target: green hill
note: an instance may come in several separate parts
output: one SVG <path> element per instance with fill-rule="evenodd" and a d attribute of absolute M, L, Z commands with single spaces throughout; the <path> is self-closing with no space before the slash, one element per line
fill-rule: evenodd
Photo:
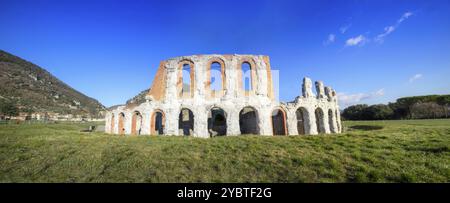
<path fill-rule="evenodd" d="M 79 92 L 63 82 L 44 69 L 32 63 L 4 51 L 0 50 L 0 102 L 4 101 L 13 102 L 22 111 L 42 112 L 47 113 L 51 112 L 54 113 L 80 115 L 88 115 L 94 117 L 100 117 L 105 108 L 103 105 L 96 100 L 85 95 Z"/>

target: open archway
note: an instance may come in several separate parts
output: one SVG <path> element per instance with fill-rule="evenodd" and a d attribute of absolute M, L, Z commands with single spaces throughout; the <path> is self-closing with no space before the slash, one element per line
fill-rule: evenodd
<path fill-rule="evenodd" d="M 325 129 L 324 114 L 323 110 L 319 107 L 315 110 L 316 123 L 317 129 L 318 134 L 319 133 L 325 133 Z"/>
<path fill-rule="evenodd" d="M 211 59 L 210 59 L 208 63 L 207 64 L 207 68 L 206 72 L 207 76 L 207 80 L 205 84 L 206 86 L 206 91 L 208 95 L 208 97 L 212 97 L 213 98 L 222 96 L 226 87 L 225 68 L 225 64 L 224 62 L 221 58 L 215 57 Z"/>
<path fill-rule="evenodd" d="M 251 75 L 252 68 L 250 63 L 248 62 L 243 62 L 241 65 L 241 71 L 242 87 L 244 91 L 250 91 L 253 89 L 252 85 L 252 73 Z"/>
<path fill-rule="evenodd" d="M 335 133 L 336 133 L 336 130 L 334 126 L 335 126 L 334 123 L 335 123 L 334 120 L 336 118 L 333 118 L 334 116 L 333 112 L 330 108 L 328 111 L 328 120 L 329 124 L 330 132 Z"/>
<path fill-rule="evenodd" d="M 140 112 L 139 111 L 135 111 L 132 116 L 132 121 L 131 134 L 134 135 L 139 135 L 141 134 L 142 122 L 142 116 Z"/>
<path fill-rule="evenodd" d="M 211 137 L 212 136 L 222 136 L 226 135 L 227 131 L 226 113 L 225 112 L 224 110 L 218 107 L 215 107 L 211 109 L 208 116 L 208 131 Z"/>
<path fill-rule="evenodd" d="M 193 113 L 190 109 L 186 108 L 182 108 L 179 115 L 179 127 L 180 135 L 181 133 L 186 136 L 193 135 L 194 125 L 194 117 Z"/>
<path fill-rule="evenodd" d="M 237 63 L 239 64 L 237 68 L 238 78 L 238 87 L 240 92 L 241 90 L 241 95 L 245 96 L 249 96 L 250 94 L 254 94 L 256 89 L 257 89 L 256 65 L 254 60 L 250 57 L 244 57 Z"/>
<path fill-rule="evenodd" d="M 165 116 L 163 111 L 159 110 L 155 110 L 152 115 L 151 120 L 151 134 L 154 135 L 162 135 L 164 132 Z"/>
<path fill-rule="evenodd" d="M 118 124 L 118 134 L 122 134 L 121 135 L 125 134 L 124 121 L 125 123 L 125 115 L 124 113 L 120 113 L 118 119 L 119 117 Z"/>
<path fill-rule="evenodd" d="M 258 114 L 256 110 L 252 107 L 245 107 L 240 111 L 239 116 L 239 120 L 240 130 L 241 134 L 259 134 L 258 118 Z"/>
<path fill-rule="evenodd" d="M 302 107 L 301 107 L 296 110 L 297 127 L 297 131 L 299 135 L 303 135 L 306 134 L 306 119 L 308 115 L 308 113 L 306 109 Z"/>
<path fill-rule="evenodd" d="M 341 126 L 339 121 L 338 110 L 335 111 L 336 120 L 335 118 L 337 129 L 337 133 L 340 133 L 341 131 Z"/>
<path fill-rule="evenodd" d="M 273 135 L 287 135 L 286 116 L 286 114 L 284 110 L 280 108 L 278 108 L 274 110 L 273 109 L 271 117 L 272 125 Z"/>
<path fill-rule="evenodd" d="M 180 98 L 188 98 L 193 97 L 194 93 L 195 83 L 195 75 L 194 77 L 195 72 L 194 68 L 194 64 L 192 61 L 188 60 L 182 60 L 179 64 L 179 69 L 177 86 L 178 96 Z"/>

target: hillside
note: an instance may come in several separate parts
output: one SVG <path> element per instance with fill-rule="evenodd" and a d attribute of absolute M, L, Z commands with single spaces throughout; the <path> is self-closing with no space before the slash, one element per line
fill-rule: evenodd
<path fill-rule="evenodd" d="M 126 101 L 126 105 L 128 105 L 133 104 L 138 105 L 145 102 L 146 101 L 145 96 L 149 93 L 150 89 L 150 88 L 142 91 L 137 95 L 130 99 Z M 189 85 L 187 84 L 183 84 L 183 88 L 185 89 L 189 89 Z"/>
<path fill-rule="evenodd" d="M 0 50 L 0 100 L 6 101 L 10 101 L 17 105 L 21 111 L 29 111 L 36 112 L 68 114 L 79 115 L 88 115 L 94 117 L 100 117 L 102 112 L 106 108 L 96 100 L 85 95 L 79 92 L 58 79 L 50 73 L 42 68 L 34 64 L 6 52 Z"/>
<path fill-rule="evenodd" d="M 144 102 L 145 102 L 145 97 L 149 91 L 149 89 L 144 89 L 146 90 L 141 91 L 139 94 L 128 100 L 127 100 L 126 104 L 128 105 L 131 104 L 140 104 Z"/>

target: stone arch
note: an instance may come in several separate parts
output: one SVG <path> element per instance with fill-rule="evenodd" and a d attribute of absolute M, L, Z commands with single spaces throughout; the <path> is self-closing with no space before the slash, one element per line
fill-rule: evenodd
<path fill-rule="evenodd" d="M 272 129 L 273 135 L 287 135 L 287 125 L 286 123 L 287 119 L 285 110 L 279 107 L 280 108 L 275 108 L 272 112 L 271 117 Z"/>
<path fill-rule="evenodd" d="M 248 57 L 245 57 L 239 61 L 238 68 L 238 89 L 244 93 L 246 95 L 247 95 L 251 92 L 255 92 L 256 88 L 256 64 L 253 59 Z M 245 78 L 244 75 L 243 70 L 245 64 L 248 64 L 250 70 L 250 74 L 248 75 L 250 78 L 250 83 L 251 88 L 248 90 L 245 89 L 245 81 L 244 83 Z"/>
<path fill-rule="evenodd" d="M 191 60 L 185 59 L 184 59 L 179 62 L 178 73 L 177 89 L 179 98 L 190 98 L 194 96 L 194 92 L 196 84 L 195 83 L 195 68 L 194 64 Z M 184 87 L 183 78 L 183 70 L 188 67 L 189 67 L 189 78 L 190 84 L 189 82 L 189 87 Z M 189 89 L 189 92 L 185 91 Z"/>
<path fill-rule="evenodd" d="M 321 109 L 323 108 L 317 107 L 315 111 L 316 122 L 317 130 L 317 131 L 319 134 L 324 133 L 326 132 L 325 128 L 324 115 L 324 111 Z"/>
<path fill-rule="evenodd" d="M 299 135 L 303 135 L 307 133 L 306 132 L 307 127 L 306 127 L 309 114 L 309 113 L 306 108 L 302 107 L 299 107 L 296 111 L 297 127 L 297 131 Z"/>
<path fill-rule="evenodd" d="M 132 116 L 132 120 L 131 133 L 133 135 L 140 135 L 141 133 L 142 126 L 142 122 L 143 118 L 141 113 L 138 111 L 134 111 Z"/>
<path fill-rule="evenodd" d="M 208 96 L 215 98 L 213 97 L 218 97 L 223 96 L 224 92 L 226 88 L 226 82 L 225 65 L 225 61 L 218 57 L 213 57 L 215 58 L 212 58 L 208 61 L 206 70 L 207 74 L 207 80 L 205 84 L 205 91 L 210 94 Z M 214 65 L 219 65 L 220 73 L 220 86 L 221 86 L 219 90 L 216 90 L 211 87 L 211 85 L 213 81 L 211 81 L 212 77 L 212 76 L 216 76 L 215 74 L 211 74 L 211 70 L 212 70 Z"/>
<path fill-rule="evenodd" d="M 124 127 L 125 120 L 126 118 L 124 113 L 122 111 L 120 114 L 119 112 L 118 119 L 118 134 L 124 135 L 125 133 L 125 125 Z"/>
<path fill-rule="evenodd" d="M 241 134 L 259 134 L 260 132 L 259 125 L 258 127 L 259 118 L 257 110 L 254 107 L 248 106 L 243 108 L 242 109 L 239 114 L 239 120 L 240 130 Z"/>
<path fill-rule="evenodd" d="M 223 136 L 227 134 L 227 115 L 225 111 L 222 108 L 218 107 L 212 107 L 208 113 L 208 131 L 211 137 L 212 136 Z"/>
<path fill-rule="evenodd" d="M 110 126 L 110 132 L 113 133 L 114 133 L 115 121 L 115 117 L 114 113 L 111 113 L 111 116 L 110 123 L 111 121 Z"/>
<path fill-rule="evenodd" d="M 332 109 L 329 109 L 328 112 L 328 120 L 329 124 L 330 132 L 335 133 L 336 133 L 335 124 L 335 119 L 334 114 Z"/>
<path fill-rule="evenodd" d="M 153 135 L 160 135 L 164 134 L 165 119 L 165 115 L 163 111 L 159 109 L 156 109 L 152 114 L 151 119 L 151 123 L 150 128 L 151 126 L 150 133 Z"/>
<path fill-rule="evenodd" d="M 188 108 L 183 108 L 180 110 L 179 117 L 179 123 L 178 121 L 179 126 L 178 128 L 181 133 L 182 131 L 182 135 L 189 136 L 189 135 L 193 135 L 194 129 L 194 115 L 192 111 Z"/>

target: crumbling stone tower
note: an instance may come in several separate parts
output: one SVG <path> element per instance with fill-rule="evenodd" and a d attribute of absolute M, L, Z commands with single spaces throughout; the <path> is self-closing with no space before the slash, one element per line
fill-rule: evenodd
<path fill-rule="evenodd" d="M 225 135 L 229 136 L 246 134 L 267 135 L 290 135 L 328 133 L 341 133 L 341 122 L 336 93 L 332 88 L 324 86 L 321 81 L 315 82 L 316 96 L 312 90 L 312 81 L 308 78 L 303 78 L 302 96 L 297 97 L 293 102 L 284 103 L 275 101 L 269 57 L 260 55 L 194 55 L 173 58 L 161 62 L 152 85 L 146 97 L 146 102 L 138 105 L 125 105 L 117 107 L 106 114 L 106 132 L 116 134 L 139 135 L 189 135 L 199 137 L 205 137 Z"/>

